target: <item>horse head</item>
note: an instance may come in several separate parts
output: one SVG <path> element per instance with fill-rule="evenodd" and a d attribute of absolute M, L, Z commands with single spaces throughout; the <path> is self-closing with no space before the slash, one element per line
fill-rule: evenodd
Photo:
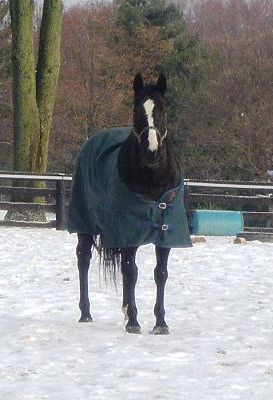
<path fill-rule="evenodd" d="M 156 85 L 144 85 L 142 77 L 139 72 L 135 77 L 133 86 L 134 90 L 134 103 L 133 130 L 138 142 L 144 162 L 152 166 L 157 164 L 161 158 L 165 140 L 167 135 L 167 120 L 166 116 L 164 95 L 167 88 L 167 84 L 165 76 L 162 74 L 159 75 Z"/>

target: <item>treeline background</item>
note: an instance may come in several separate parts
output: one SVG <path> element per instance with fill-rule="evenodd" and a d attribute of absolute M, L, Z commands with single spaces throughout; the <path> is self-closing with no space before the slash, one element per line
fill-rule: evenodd
<path fill-rule="evenodd" d="M 168 78 L 169 134 L 173 140 L 178 158 L 185 176 L 190 178 L 243 180 L 264 179 L 267 170 L 273 167 L 273 0 L 202 0 L 198 1 L 132 0 L 117 0 L 112 3 L 90 1 L 64 11 L 62 39 L 62 64 L 50 145 L 48 171 L 71 173 L 80 147 L 86 139 L 98 130 L 115 125 L 130 125 L 132 116 L 132 82 L 134 74 L 140 71 L 147 80 L 156 78 L 159 72 L 164 72 Z M 12 104 L 8 2 L 0 0 L 0 170 L 12 170 Z M 39 9 L 34 30 L 39 24 Z"/>

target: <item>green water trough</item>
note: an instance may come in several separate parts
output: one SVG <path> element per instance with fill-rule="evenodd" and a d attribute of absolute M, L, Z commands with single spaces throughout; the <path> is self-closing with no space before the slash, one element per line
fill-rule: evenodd
<path fill-rule="evenodd" d="M 244 221 L 242 212 L 236 211 L 210 210 L 194 210 L 191 214 L 189 225 L 190 225 L 190 230 L 192 235 L 219 236 L 236 236 L 238 232 L 243 231 L 244 227 Z"/>

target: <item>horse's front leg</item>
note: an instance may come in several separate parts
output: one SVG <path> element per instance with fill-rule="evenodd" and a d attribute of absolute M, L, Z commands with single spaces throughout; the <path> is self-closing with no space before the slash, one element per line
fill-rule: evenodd
<path fill-rule="evenodd" d="M 156 256 L 157 264 L 154 273 L 155 282 L 157 287 L 156 301 L 154 309 L 154 313 L 156 318 L 156 323 L 153 329 L 152 333 L 157 334 L 165 334 L 165 335 L 169 333 L 169 329 L 165 321 L 164 297 L 165 287 L 166 282 L 168 277 L 168 269 L 167 271 L 168 257 L 171 249 L 166 248 L 156 247 Z"/>
<path fill-rule="evenodd" d="M 138 334 L 141 330 L 140 326 L 137 320 L 137 310 L 135 298 L 135 288 L 138 276 L 138 269 L 135 262 L 135 258 L 137 249 L 136 247 L 129 247 L 121 250 L 121 267 L 123 279 L 123 302 L 122 306 L 126 313 L 128 318 L 128 321 L 126 327 L 126 331 L 129 333 L 133 333 Z"/>
<path fill-rule="evenodd" d="M 90 305 L 88 293 L 88 273 L 92 252 L 93 239 L 92 236 L 85 234 L 78 234 L 78 244 L 76 250 L 77 257 L 78 263 L 79 276 L 80 290 L 80 298 L 79 307 L 81 311 L 81 317 L 79 322 L 91 322 L 92 318 L 90 312 Z"/>

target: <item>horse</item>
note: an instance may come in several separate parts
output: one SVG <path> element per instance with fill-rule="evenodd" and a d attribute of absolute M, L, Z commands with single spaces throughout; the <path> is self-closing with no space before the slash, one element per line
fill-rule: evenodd
<path fill-rule="evenodd" d="M 88 274 L 90 262 L 94 248 L 99 251 L 104 269 L 116 277 L 116 270 L 120 266 L 123 282 L 123 295 L 122 308 L 128 321 L 125 328 L 128 333 L 140 334 L 141 330 L 137 317 L 137 309 L 135 297 L 135 288 L 138 277 L 138 268 L 135 261 L 136 253 L 139 246 L 150 243 L 155 245 L 156 263 L 154 277 L 157 289 L 154 310 L 156 322 L 151 333 L 165 335 L 169 333 L 169 328 L 165 320 L 164 298 L 165 286 L 168 276 L 168 257 L 172 247 L 191 247 L 191 242 L 183 200 L 184 183 L 167 128 L 167 119 L 165 94 L 167 87 L 167 81 L 165 75 L 161 73 L 155 83 L 145 84 L 139 72 L 134 78 L 133 86 L 134 96 L 133 127 L 115 127 L 97 133 L 85 143 L 80 153 L 74 178 L 68 216 L 68 229 L 70 233 L 78 233 L 78 242 L 76 250 L 80 287 L 80 299 L 79 306 L 81 313 L 80 322 L 92 322 L 88 292 Z"/>

